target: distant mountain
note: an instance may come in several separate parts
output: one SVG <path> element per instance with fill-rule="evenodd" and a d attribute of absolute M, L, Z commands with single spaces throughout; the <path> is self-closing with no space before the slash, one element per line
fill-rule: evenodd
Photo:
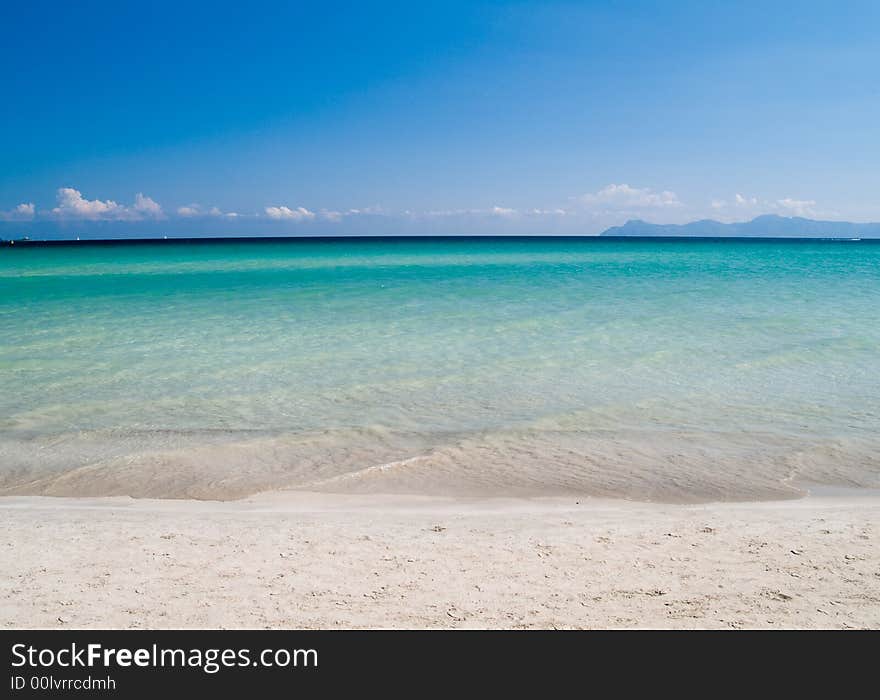
<path fill-rule="evenodd" d="M 797 217 L 785 217 L 774 215 L 763 215 L 746 222 L 724 223 L 709 219 L 696 221 L 685 224 L 654 224 L 639 220 L 630 220 L 621 226 L 612 227 L 603 232 L 600 236 L 659 236 L 722 237 L 799 237 L 822 238 L 880 238 L 880 223 L 858 223 L 839 221 L 820 221 Z"/>

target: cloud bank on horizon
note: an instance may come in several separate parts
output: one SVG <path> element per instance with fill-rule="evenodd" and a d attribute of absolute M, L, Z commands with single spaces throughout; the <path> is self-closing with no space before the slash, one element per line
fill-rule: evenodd
<path fill-rule="evenodd" d="M 43 229 L 63 234 L 78 226 L 83 232 L 98 231 L 107 232 L 107 224 L 154 224 L 162 221 L 162 228 L 177 235 L 187 235 L 193 222 L 200 222 L 202 230 L 207 225 L 213 235 L 236 235 L 258 226 L 259 232 L 286 235 L 301 233 L 303 228 L 326 232 L 326 225 L 339 226 L 356 219 L 418 229 L 419 224 L 430 221 L 453 222 L 452 228 L 492 223 L 497 234 L 525 224 L 539 233 L 548 224 L 565 223 L 566 233 L 594 233 L 630 219 L 642 219 L 657 223 L 681 223 L 709 217 L 722 222 L 743 221 L 762 214 L 805 217 L 827 216 L 833 218 L 836 213 L 817 210 L 816 201 L 788 197 L 772 201 L 736 193 L 728 200 L 715 199 L 703 206 L 687 204 L 673 191 L 634 187 L 624 183 L 611 183 L 596 191 L 569 197 L 558 206 L 514 208 L 495 205 L 484 208 L 413 210 L 388 210 L 378 206 L 342 210 L 310 209 L 301 205 L 271 205 L 250 213 L 223 211 L 219 207 L 190 203 L 171 208 L 169 213 L 153 198 L 140 192 L 136 193 L 131 204 L 122 204 L 110 199 L 90 199 L 74 187 L 57 188 L 55 207 L 38 209 L 32 202 L 23 202 L 9 210 L 0 212 L 0 222 L 14 224 L 19 228 L 24 224 L 43 224 Z M 144 227 L 112 226 L 113 235 L 125 236 L 128 232 L 141 233 Z"/>
<path fill-rule="evenodd" d="M 72 236 L 304 234 L 591 234 L 636 218 L 658 223 L 679 223 L 708 218 L 730 223 L 765 214 L 860 221 L 880 221 L 880 139 L 875 138 L 880 105 L 878 83 L 880 3 L 854 0 L 845 11 L 823 0 L 803 0 L 797 10 L 751 0 L 732 5 L 685 0 L 666 3 L 518 2 L 354 3 L 345 9 L 305 3 L 214 4 L 157 2 L 138 6 L 95 0 L 87 14 L 74 4 L 53 4 L 50 23 L 42 2 L 4 4 L 0 23 L 13 28 L 0 45 L 9 109 L 0 110 L 0 235 Z M 309 27 L 292 42 L 289 27 Z"/>

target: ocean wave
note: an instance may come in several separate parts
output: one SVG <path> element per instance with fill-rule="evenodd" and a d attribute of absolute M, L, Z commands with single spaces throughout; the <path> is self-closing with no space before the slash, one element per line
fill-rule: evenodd
<path fill-rule="evenodd" d="M 40 462 L 5 471 L 0 479 L 0 495 L 118 496 L 228 500 L 276 489 L 363 493 L 399 493 L 454 496 L 592 496 L 668 502 L 694 502 L 788 498 L 805 495 L 799 484 L 806 482 L 880 488 L 880 445 L 868 439 L 840 438 L 811 441 L 772 434 L 645 430 L 595 431 L 518 429 L 464 434 L 425 434 L 397 432 L 381 428 L 346 428 L 291 435 L 245 439 L 240 433 L 219 437 L 203 433 L 188 434 L 182 446 L 157 450 L 146 447 L 154 443 L 115 442 L 107 436 L 39 443 Z M 104 455 L 72 467 L 64 459 L 81 455 L 86 444 L 101 445 Z M 2 444 L 2 455 L 11 455 L 8 443 Z M 34 442 L 19 452 L 33 454 Z M 55 449 L 53 459 L 44 458 Z"/>

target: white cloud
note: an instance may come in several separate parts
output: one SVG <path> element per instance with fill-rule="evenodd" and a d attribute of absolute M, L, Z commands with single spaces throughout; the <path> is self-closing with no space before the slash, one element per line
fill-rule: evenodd
<path fill-rule="evenodd" d="M 315 213 L 301 206 L 294 209 L 289 208 L 285 206 L 272 206 L 264 208 L 265 213 L 270 219 L 296 221 L 298 222 L 312 220 L 315 218 Z"/>
<path fill-rule="evenodd" d="M 570 212 L 562 208 L 548 209 L 533 208 L 525 211 L 525 214 L 529 216 L 564 216 L 570 213 Z"/>
<path fill-rule="evenodd" d="M 119 204 L 112 200 L 89 200 L 84 198 L 80 191 L 73 188 L 58 188 L 57 193 L 57 200 L 58 206 L 52 209 L 52 214 L 58 218 L 67 219 L 133 221 L 148 218 L 161 218 L 163 214 L 160 205 L 149 197 L 140 193 L 136 195 L 134 205 L 130 207 Z"/>
<path fill-rule="evenodd" d="M 753 196 L 746 196 L 736 192 L 731 200 L 712 200 L 711 205 L 712 209 L 718 212 L 722 220 L 741 220 L 763 214 L 774 213 L 789 216 L 817 217 L 831 213 L 816 210 L 816 200 L 795 199 L 790 197 L 774 200 L 768 200 Z"/>
<path fill-rule="evenodd" d="M 518 210 L 499 206 L 493 206 L 487 209 L 474 208 L 470 209 L 456 209 L 434 210 L 426 211 L 423 215 L 427 217 L 447 217 L 486 216 L 506 218 L 513 218 L 519 215 Z M 404 212 L 410 214 L 410 212 Z"/>
<path fill-rule="evenodd" d="M 186 206 L 182 206 L 177 209 L 177 215 L 184 217 L 193 217 L 201 215 L 201 210 L 199 204 L 191 204 Z"/>
<path fill-rule="evenodd" d="M 765 212 L 773 208 L 766 202 L 760 201 L 757 197 L 751 196 L 745 196 L 736 192 L 731 200 L 723 199 L 714 199 L 710 202 L 710 206 L 713 211 L 718 213 L 722 220 L 734 219 L 742 219 L 743 216 L 754 215 L 763 211 Z"/>
<path fill-rule="evenodd" d="M 591 208 L 595 208 L 607 211 L 622 211 L 646 209 L 673 208 L 683 206 L 675 193 L 667 190 L 656 192 L 649 188 L 635 188 L 625 184 L 610 184 L 596 192 L 585 194 L 577 198 L 579 202 Z"/>
<path fill-rule="evenodd" d="M 239 215 L 234 212 L 224 213 L 222 210 L 215 206 L 205 211 L 198 203 L 193 203 L 188 205 L 179 207 L 176 211 L 178 215 L 185 218 L 202 217 L 226 217 L 233 218 Z"/>
<path fill-rule="evenodd" d="M 443 210 L 431 210 L 424 213 L 425 216 L 430 217 L 441 217 L 462 216 L 476 212 L 476 210 L 458 209 L 447 209 Z M 414 216 L 418 216 L 418 212 L 412 215 Z"/>
<path fill-rule="evenodd" d="M 11 210 L 5 211 L 0 211 L 0 221 L 23 221 L 33 219 L 35 215 L 35 205 L 32 203 L 21 203 Z"/>
<path fill-rule="evenodd" d="M 330 222 L 337 223 L 348 217 L 365 216 L 382 216 L 386 215 L 385 209 L 378 205 L 373 205 L 363 208 L 351 208 L 342 211 L 336 210 L 321 209 L 318 213 L 316 217 Z M 401 215 L 405 215 L 409 212 L 402 212 Z"/>
<path fill-rule="evenodd" d="M 138 192 L 135 198 L 134 211 L 139 213 L 146 218 L 163 218 L 163 213 L 161 206 L 153 199 Z"/>
<path fill-rule="evenodd" d="M 745 196 L 737 192 L 731 200 L 713 200 L 711 205 L 714 210 L 735 219 L 762 214 L 774 213 L 791 216 L 813 217 L 823 215 L 823 212 L 816 210 L 816 200 L 797 199 L 789 197 L 770 201 L 753 196 Z"/>
<path fill-rule="evenodd" d="M 815 209 L 816 202 L 813 200 L 799 200 L 788 197 L 776 201 L 777 207 L 796 216 L 815 216 L 817 213 Z"/>
<path fill-rule="evenodd" d="M 498 216 L 506 218 L 512 217 L 517 215 L 517 210 L 510 208 L 503 207 L 497 206 L 493 206 L 489 212 L 494 216 Z"/>
<path fill-rule="evenodd" d="M 759 200 L 755 197 L 745 197 L 739 193 L 735 193 L 735 204 L 740 207 L 757 206 Z"/>
<path fill-rule="evenodd" d="M 57 216 L 67 218 L 97 219 L 106 218 L 119 218 L 127 209 L 111 200 L 85 200 L 80 191 L 73 188 L 58 188 L 57 193 L 58 206 L 51 211 Z"/>

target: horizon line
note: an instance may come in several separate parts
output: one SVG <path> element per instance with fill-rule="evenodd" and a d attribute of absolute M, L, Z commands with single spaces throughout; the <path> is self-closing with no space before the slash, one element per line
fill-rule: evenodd
<path fill-rule="evenodd" d="M 337 235 L 331 236 L 311 235 L 255 236 L 165 236 L 159 237 L 105 238 L 15 239 L 0 239 L 0 246 L 7 248 L 22 247 L 45 247 L 85 245 L 138 245 L 162 243 L 211 243 L 323 242 L 366 241 L 377 242 L 401 240 L 412 241 L 466 240 L 538 240 L 621 241 L 723 241 L 816 242 L 880 242 L 880 237 L 824 236 L 780 236 L 744 235 L 734 236 L 650 235 L 556 234 L 450 234 L 430 235 L 406 234 L 370 235 Z"/>

